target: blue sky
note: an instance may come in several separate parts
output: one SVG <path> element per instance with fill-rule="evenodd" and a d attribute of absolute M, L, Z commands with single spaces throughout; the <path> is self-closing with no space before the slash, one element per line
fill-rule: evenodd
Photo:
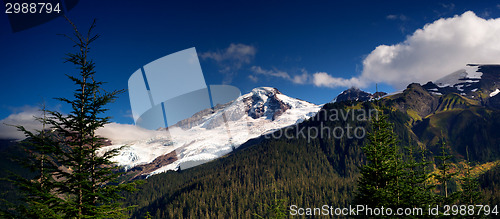
<path fill-rule="evenodd" d="M 143 65 L 169 54 L 195 46 L 207 84 L 228 84 L 238 87 L 244 94 L 256 87 L 265 86 L 276 87 L 284 94 L 319 104 L 330 101 L 342 91 L 351 86 L 358 86 L 373 93 L 377 82 L 380 91 L 391 92 L 404 87 L 405 82 L 415 80 L 419 82 L 436 79 L 471 62 L 491 62 L 495 59 L 500 60 L 498 41 L 490 40 L 500 22 L 494 19 L 500 17 L 500 4 L 495 1 L 236 1 L 229 2 L 213 1 L 104 1 L 84 0 L 66 15 L 83 30 L 89 26 L 93 18 L 97 19 L 96 33 L 102 35 L 94 44 L 90 54 L 96 64 L 97 79 L 108 82 L 105 89 L 126 89 L 129 76 Z M 73 65 L 63 62 L 64 54 L 73 51 L 70 41 L 56 34 L 71 34 L 71 27 L 64 19 L 60 18 L 24 31 L 12 33 L 5 13 L 0 14 L 0 82 L 0 120 L 7 121 L 8 116 L 32 110 L 44 100 L 51 109 L 69 112 L 69 108 L 52 99 L 56 97 L 69 97 L 75 86 L 63 75 L 76 73 Z M 109 105 L 109 113 L 117 123 L 133 124 L 128 94 L 124 93 L 116 102 Z"/>

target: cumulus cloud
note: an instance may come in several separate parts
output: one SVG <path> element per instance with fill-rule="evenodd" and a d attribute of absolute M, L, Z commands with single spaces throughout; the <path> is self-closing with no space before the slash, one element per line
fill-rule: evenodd
<path fill-rule="evenodd" d="M 41 130 L 42 126 L 40 122 L 36 120 L 35 116 L 36 117 L 41 117 L 41 112 L 39 108 L 27 106 L 22 108 L 20 112 L 14 113 L 5 118 L 0 121 L 0 139 L 9 139 L 20 140 L 25 139 L 26 136 L 21 132 L 17 130 L 17 128 L 11 125 L 19 125 L 23 126 L 28 130 L 33 132 L 36 130 Z"/>
<path fill-rule="evenodd" d="M 375 48 L 363 61 L 363 71 L 359 79 L 364 84 L 377 82 L 378 83 L 383 82 L 392 85 L 396 88 L 403 88 L 408 84 L 412 82 L 417 82 L 424 83 L 431 80 L 435 80 L 462 68 L 469 63 L 498 63 L 500 55 L 500 18 L 486 20 L 477 16 L 474 12 L 468 11 L 461 15 L 458 15 L 451 18 L 443 18 L 426 25 L 422 28 L 417 30 L 404 41 L 394 45 L 381 45 Z"/>
<path fill-rule="evenodd" d="M 348 79 L 336 77 L 334 77 L 324 72 L 317 72 L 312 75 L 312 82 L 315 86 L 320 87 L 327 87 L 331 88 L 340 87 L 364 87 L 365 85 L 357 78 L 352 78 Z"/>
<path fill-rule="evenodd" d="M 237 44 L 231 43 L 227 49 L 221 50 L 213 52 L 206 52 L 199 55 L 203 59 L 209 59 L 214 60 L 218 64 L 220 68 L 219 72 L 226 74 L 225 83 L 230 83 L 237 72 L 243 65 L 248 64 L 253 60 L 257 51 L 254 46 L 239 43 Z"/>

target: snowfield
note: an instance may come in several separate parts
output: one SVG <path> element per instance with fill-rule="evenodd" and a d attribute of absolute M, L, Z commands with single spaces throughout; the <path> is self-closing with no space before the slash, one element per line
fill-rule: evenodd
<path fill-rule="evenodd" d="M 474 83 L 478 82 L 481 78 L 483 73 L 482 72 L 478 72 L 479 67 L 477 66 L 466 66 L 465 68 L 452 73 L 444 77 L 439 79 L 434 82 L 437 86 L 442 88 L 444 87 L 455 86 L 460 90 L 463 88 L 457 84 L 464 83 Z"/>

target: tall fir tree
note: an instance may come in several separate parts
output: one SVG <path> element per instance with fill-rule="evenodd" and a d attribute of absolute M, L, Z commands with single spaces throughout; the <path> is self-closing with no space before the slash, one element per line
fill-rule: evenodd
<path fill-rule="evenodd" d="M 432 190 L 434 186 L 428 182 L 431 177 L 431 171 L 426 167 L 431 163 L 426 160 L 424 150 L 419 151 L 421 155 L 418 162 L 414 155 L 417 154 L 411 144 L 406 149 L 407 155 L 405 157 L 398 145 L 397 137 L 393 131 L 392 123 L 387 122 L 387 115 L 382 115 L 373 119 L 371 123 L 372 129 L 368 136 L 368 141 L 362 149 L 366 156 L 367 162 L 365 165 L 360 167 L 361 171 L 361 176 L 358 181 L 358 190 L 355 199 L 356 204 L 367 205 L 370 207 L 390 207 L 394 208 L 405 207 L 409 208 L 418 207 L 425 209 L 428 205 L 433 203 L 434 197 Z"/>
<path fill-rule="evenodd" d="M 428 205 L 432 205 L 434 198 L 434 193 L 431 191 L 436 187 L 428 182 L 432 175 L 430 171 L 427 166 L 432 163 L 426 160 L 425 151 L 424 149 L 420 149 L 419 153 L 415 151 L 415 147 L 410 143 L 406 150 L 407 154 L 405 164 L 405 169 L 403 179 L 400 186 L 402 196 L 399 208 L 400 207 L 409 207 L 407 208 L 419 207 L 425 209 Z M 420 154 L 418 161 L 415 155 Z"/>
<path fill-rule="evenodd" d="M 358 182 L 358 189 L 355 200 L 357 204 L 367 205 L 370 207 L 378 207 L 382 206 L 386 207 L 398 205 L 400 198 L 399 180 L 403 173 L 403 164 L 401 155 L 397 143 L 397 139 L 393 130 L 392 124 L 387 121 L 387 115 L 380 115 L 372 119 L 371 126 L 372 132 L 368 134 L 368 143 L 362 149 L 366 156 L 367 164 L 360 167 L 361 176 Z"/>
<path fill-rule="evenodd" d="M 18 145 L 25 151 L 28 159 L 24 157 L 15 160 L 24 167 L 35 173 L 34 178 L 18 175 L 20 174 L 11 173 L 8 181 L 19 188 L 21 193 L 20 201 L 24 204 L 17 204 L 6 202 L 7 209 L 2 209 L 0 215 L 7 218 L 21 218 L 25 217 L 34 218 L 62 218 L 58 212 L 61 206 L 61 200 L 55 192 L 55 181 L 52 175 L 58 168 L 51 156 L 59 150 L 55 145 L 50 131 L 46 129 L 48 124 L 47 111 L 42 104 L 42 117 L 36 119 L 42 124 L 42 130 L 29 131 L 22 126 L 15 126 L 26 135 L 26 139 Z"/>
<path fill-rule="evenodd" d="M 107 110 L 104 106 L 113 101 L 123 90 L 108 92 L 102 89 L 103 82 L 95 81 L 95 63 L 89 58 L 90 46 L 99 36 L 92 33 L 95 26 L 95 19 L 86 34 L 82 34 L 71 21 L 67 19 L 74 29 L 74 37 L 67 36 L 75 45 L 77 52 L 67 54 L 66 61 L 76 66 L 80 73 L 76 76 L 66 75 L 77 87 L 71 99 L 65 98 L 56 98 L 64 103 L 69 104 L 72 110 L 68 115 L 55 111 L 48 111 L 49 117 L 44 117 L 42 124 L 49 125 L 52 131 L 49 136 L 43 128 L 39 133 L 32 133 L 21 126 L 17 127 L 25 133 L 28 138 L 29 147 L 32 151 L 32 162 L 27 164 L 39 175 L 34 180 L 28 179 L 21 179 L 15 184 L 24 191 L 26 203 L 3 213 L 7 216 L 18 218 L 125 218 L 127 212 L 131 207 L 123 207 L 119 200 L 123 197 L 119 194 L 126 190 L 134 190 L 139 181 L 127 183 L 118 183 L 117 180 L 120 175 L 118 168 L 110 159 L 115 156 L 119 149 L 104 151 L 100 150 L 105 139 L 96 135 L 96 130 L 110 122 L 109 117 L 102 116 Z"/>

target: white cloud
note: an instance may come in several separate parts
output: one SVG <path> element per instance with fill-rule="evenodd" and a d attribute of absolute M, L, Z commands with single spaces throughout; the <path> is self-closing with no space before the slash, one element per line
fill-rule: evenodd
<path fill-rule="evenodd" d="M 166 135 L 167 133 L 163 131 L 148 130 L 137 126 L 128 124 L 110 123 L 101 128 L 96 131 L 96 134 L 112 141 L 113 144 L 125 144 L 134 141 L 138 139 L 145 139 L 152 138 L 159 135 Z"/>
<path fill-rule="evenodd" d="M 243 65 L 248 64 L 253 60 L 257 51 L 254 46 L 239 43 L 237 44 L 231 43 L 228 48 L 214 52 L 206 52 L 199 55 L 203 59 L 211 59 L 217 62 L 220 68 L 219 72 L 226 74 L 225 83 L 230 83 L 237 72 Z"/>
<path fill-rule="evenodd" d="M 363 62 L 363 71 L 359 79 L 364 84 L 376 82 L 385 82 L 397 88 L 403 88 L 408 84 L 412 82 L 417 82 L 424 83 L 430 80 L 434 80 L 444 76 L 464 67 L 468 63 L 498 63 L 500 55 L 500 18 L 486 20 L 477 16 L 472 12 L 468 11 L 461 15 L 454 16 L 453 18 L 441 19 L 426 25 L 421 29 L 418 29 L 403 42 L 393 45 L 380 45 L 367 56 Z"/>
<path fill-rule="evenodd" d="M 0 139 L 11 139 L 20 140 L 25 139 L 26 136 L 21 132 L 17 130 L 17 128 L 11 125 L 19 125 L 23 126 L 28 130 L 33 132 L 36 130 L 41 130 L 42 126 L 40 122 L 35 119 L 35 117 L 41 117 L 41 113 L 39 108 L 27 106 L 22 108 L 20 112 L 14 113 L 5 118 L 0 121 Z"/>
<path fill-rule="evenodd" d="M 357 78 L 353 78 L 349 79 L 334 77 L 324 72 L 318 72 L 313 74 L 312 78 L 312 82 L 315 86 L 320 87 L 327 87 L 331 88 L 340 87 L 362 87 L 365 85 Z"/>
<path fill-rule="evenodd" d="M 298 84 L 304 84 L 308 83 L 309 79 L 310 81 L 310 77 L 309 75 L 305 69 L 302 69 L 302 74 L 300 75 L 295 75 L 292 80 L 293 83 Z"/>

